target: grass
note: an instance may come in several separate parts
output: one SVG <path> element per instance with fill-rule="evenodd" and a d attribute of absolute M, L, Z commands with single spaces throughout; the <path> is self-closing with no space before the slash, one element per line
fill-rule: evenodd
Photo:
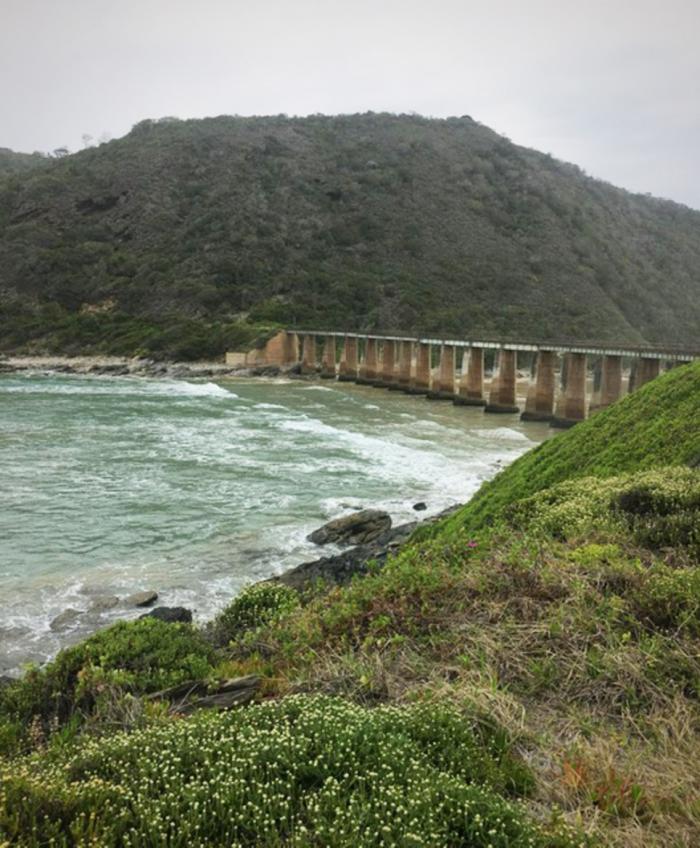
<path fill-rule="evenodd" d="M 548 440 L 518 459 L 481 488 L 473 499 L 432 533 L 448 534 L 463 527 L 473 532 L 494 522 L 505 507 L 557 483 L 586 476 L 607 477 L 635 471 L 700 461 L 700 361 L 670 370 L 626 397 L 609 409 L 594 415 L 571 430 Z"/>

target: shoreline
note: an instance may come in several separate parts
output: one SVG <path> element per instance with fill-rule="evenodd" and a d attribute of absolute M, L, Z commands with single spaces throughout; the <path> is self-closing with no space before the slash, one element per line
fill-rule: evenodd
<path fill-rule="evenodd" d="M 101 376 L 126 376 L 188 378 L 238 376 L 271 376 L 281 373 L 295 373 L 296 368 L 285 369 L 275 366 L 244 367 L 227 365 L 219 361 L 174 361 L 135 357 L 122 357 L 107 355 L 62 356 L 58 355 L 14 356 L 0 356 L 0 374 L 33 371 L 67 374 Z"/>

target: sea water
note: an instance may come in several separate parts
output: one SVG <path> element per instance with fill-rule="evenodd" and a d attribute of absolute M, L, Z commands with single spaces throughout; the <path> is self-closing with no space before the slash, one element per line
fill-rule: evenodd
<path fill-rule="evenodd" d="M 516 416 L 485 415 L 482 410 L 352 384 L 281 379 L 226 379 L 217 382 L 21 373 L 0 376 L 0 673 L 17 673 L 26 662 L 43 662 L 62 647 L 117 619 L 134 617 L 143 612 L 120 604 L 103 612 L 90 611 L 97 599 L 154 588 L 161 604 L 187 606 L 199 621 L 212 616 L 244 586 L 326 553 L 306 540 L 307 534 L 329 519 L 362 507 L 386 509 L 396 523 L 421 519 L 469 499 L 482 482 L 547 435 L 544 425 L 521 423 Z M 64 630 L 50 629 L 51 620 L 68 608 L 77 612 Z M 421 500 L 428 506 L 423 513 L 411 508 Z"/>

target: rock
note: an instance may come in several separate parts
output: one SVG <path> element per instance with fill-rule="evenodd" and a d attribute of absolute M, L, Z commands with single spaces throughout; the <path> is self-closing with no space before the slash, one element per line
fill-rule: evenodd
<path fill-rule="evenodd" d="M 131 606 L 142 607 L 151 606 L 158 598 L 157 592 L 150 590 L 133 593 L 124 599 L 124 603 Z"/>
<path fill-rule="evenodd" d="M 413 510 L 418 511 L 423 511 L 427 509 L 427 504 L 424 502 L 419 502 L 415 504 L 414 504 L 412 508 Z"/>
<path fill-rule="evenodd" d="M 192 612 L 184 607 L 170 607 L 164 606 L 158 607 L 140 616 L 140 618 L 154 618 L 169 623 L 192 623 Z"/>
<path fill-rule="evenodd" d="M 294 589 L 301 590 L 320 580 L 330 585 L 343 585 L 349 583 L 355 575 L 366 573 L 370 560 L 382 566 L 390 553 L 394 553 L 409 537 L 417 525 L 417 522 L 411 522 L 389 530 L 370 543 L 357 546 L 334 556 L 326 557 L 299 565 L 274 579 Z"/>
<path fill-rule="evenodd" d="M 0 693 L 4 689 L 12 685 L 17 682 L 17 678 L 11 677 L 7 675 L 0 675 Z"/>
<path fill-rule="evenodd" d="M 82 614 L 81 612 L 72 608 L 68 608 L 53 619 L 50 623 L 50 629 L 57 632 L 61 632 L 68 629 L 78 621 Z"/>
<path fill-rule="evenodd" d="M 387 512 L 368 509 L 332 520 L 309 535 L 308 540 L 319 545 L 331 543 L 337 543 L 343 545 L 357 545 L 366 544 L 375 540 L 391 528 L 392 520 Z"/>
<path fill-rule="evenodd" d="M 94 598 L 89 608 L 89 612 L 102 612 L 116 607 L 119 603 L 119 597 L 112 595 L 108 595 L 104 596 L 98 596 Z"/>
<path fill-rule="evenodd" d="M 260 677 L 253 675 L 220 681 L 212 687 L 207 681 L 189 681 L 147 696 L 149 700 L 166 700 L 171 702 L 170 711 L 180 715 L 185 715 L 204 708 L 214 708 L 220 710 L 226 710 L 236 706 L 241 706 L 252 700 L 260 687 Z"/>

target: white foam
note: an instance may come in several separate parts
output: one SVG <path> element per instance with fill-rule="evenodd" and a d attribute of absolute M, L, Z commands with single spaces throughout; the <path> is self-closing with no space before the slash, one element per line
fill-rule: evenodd
<path fill-rule="evenodd" d="M 478 429 L 474 430 L 475 434 L 483 438 L 490 439 L 497 439 L 510 440 L 523 442 L 530 442 L 527 436 L 523 433 L 513 429 L 505 427 L 498 427 L 491 429 Z"/>

